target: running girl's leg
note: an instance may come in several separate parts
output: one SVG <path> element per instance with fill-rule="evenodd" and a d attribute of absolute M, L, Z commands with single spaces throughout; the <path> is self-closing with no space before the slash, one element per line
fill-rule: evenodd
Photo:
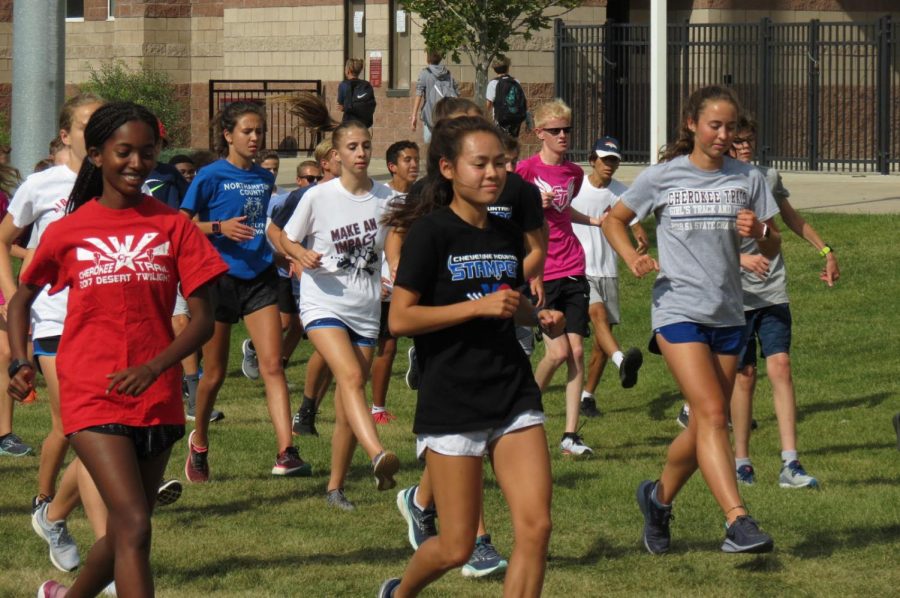
<path fill-rule="evenodd" d="M 43 355 L 37 357 L 47 386 L 51 415 L 52 429 L 43 442 L 38 473 L 38 492 L 48 497 L 55 497 L 47 517 L 53 521 L 65 519 L 79 501 L 77 483 L 60 484 L 59 492 L 57 492 L 56 481 L 70 443 L 63 433 L 60 411 L 59 385 L 55 357 Z"/>
<path fill-rule="evenodd" d="M 774 407 L 779 430 L 782 451 L 797 451 L 796 424 L 796 401 L 791 371 L 790 354 L 782 352 L 767 356 L 766 361 L 767 374 L 772 386 Z"/>
<path fill-rule="evenodd" d="M 481 509 L 483 462 L 482 457 L 447 456 L 426 450 L 426 466 L 432 478 L 436 506 L 440 520 L 440 533 L 422 544 L 413 556 L 403 574 L 401 583 L 394 593 L 395 598 L 415 596 L 430 583 L 452 569 L 461 566 L 467 562 L 474 548 L 478 514 Z"/>
<path fill-rule="evenodd" d="M 226 373 L 230 343 L 231 324 L 223 322 L 216 321 L 212 338 L 202 348 L 204 368 L 204 374 L 198 381 L 196 410 L 195 414 L 194 431 L 190 439 L 194 446 L 202 448 L 207 447 L 209 443 L 208 435 L 209 419 L 213 409 L 218 392 L 224 381 Z"/>
<path fill-rule="evenodd" d="M 393 363 L 396 355 L 397 340 L 393 337 L 379 339 L 379 345 L 377 354 L 373 362 L 372 371 L 372 401 L 374 406 L 384 408 L 386 404 L 386 397 L 389 386 Z"/>
<path fill-rule="evenodd" d="M 280 315 L 283 338 L 283 355 L 285 366 L 302 339 L 303 333 L 303 328 L 297 313 L 282 313 Z"/>
<path fill-rule="evenodd" d="M 757 379 L 757 369 L 755 365 L 748 365 L 737 372 L 730 402 L 730 411 L 734 441 L 735 458 L 749 458 L 749 446 L 751 433 L 752 405 Z"/>
<path fill-rule="evenodd" d="M 71 438 L 72 445 L 97 487 L 109 514 L 106 535 L 95 543 L 90 552 L 83 570 L 69 591 L 69 598 L 97 595 L 111 580 L 109 574 L 113 569 L 118 593 L 124 596 L 153 597 L 153 581 L 150 569 L 151 524 L 150 517 L 157 490 L 169 458 L 170 449 L 157 457 L 138 461 L 133 442 L 129 437 L 82 431 Z"/>
<path fill-rule="evenodd" d="M 728 415 L 727 398 L 730 398 L 736 370 L 737 356 L 713 354 L 707 344 L 695 342 L 669 343 L 659 333 L 656 338 L 668 366 L 691 408 L 691 416 L 688 428 L 679 435 L 669 448 L 667 460 L 657 488 L 657 500 L 668 505 L 699 465 L 706 482 L 729 524 L 737 517 L 747 513 L 738 491 L 734 468 L 734 459 L 729 440 L 727 423 Z"/>
<path fill-rule="evenodd" d="M 608 360 L 618 348 L 618 344 L 612 334 L 611 327 L 607 319 L 606 309 L 603 303 L 594 303 L 589 306 L 588 313 L 593 326 L 592 345 L 592 351 L 588 369 L 587 378 L 584 390 L 593 395 L 603 373 Z"/>
<path fill-rule="evenodd" d="M 434 498 L 429 471 L 426 465 L 424 469 L 417 488 L 414 500 L 420 506 L 427 508 L 434 504 Z M 482 536 L 487 534 L 486 525 L 484 515 L 483 506 L 479 513 L 477 532 L 477 536 Z"/>
<path fill-rule="evenodd" d="M 288 390 L 282 362 L 282 338 L 279 311 L 277 305 L 272 304 L 245 315 L 244 320 L 250 337 L 257 354 L 260 374 L 264 381 L 269 414 L 276 434 L 279 452 L 293 446 L 291 431 L 291 414 Z"/>
<path fill-rule="evenodd" d="M 552 484 L 549 455 L 543 426 L 538 425 L 512 432 L 501 437 L 490 448 L 493 467 L 499 484 L 509 506 L 512 519 L 515 541 L 505 579 L 504 596 L 511 597 L 539 596 L 543 585 L 551 527 L 551 504 Z"/>
<path fill-rule="evenodd" d="M 339 384 L 335 390 L 334 396 L 335 414 L 335 424 L 332 439 L 331 471 L 326 491 L 343 490 L 345 479 L 351 463 L 353 453 L 357 445 L 357 441 L 350 426 L 345 411 L 342 389 Z"/>
<path fill-rule="evenodd" d="M 565 433 L 573 433 L 577 431 L 581 393 L 583 389 L 583 350 L 582 346 L 583 336 L 570 332 L 552 339 L 544 334 L 545 355 L 535 369 L 535 378 L 539 387 L 543 392 L 549 384 L 555 372 L 563 363 L 567 363 L 566 400 L 566 416 Z"/>

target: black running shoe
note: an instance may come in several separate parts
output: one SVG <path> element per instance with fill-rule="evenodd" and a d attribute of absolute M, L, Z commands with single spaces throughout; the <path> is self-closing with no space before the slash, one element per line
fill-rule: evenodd
<path fill-rule="evenodd" d="M 637 499 L 638 505 L 644 517 L 644 525 L 642 538 L 645 548 L 652 554 L 665 554 L 670 548 L 670 522 L 673 518 L 671 506 L 667 508 L 658 507 L 653 501 L 651 495 L 657 483 L 646 480 L 641 482 L 637 490 Z"/>
<path fill-rule="evenodd" d="M 726 537 L 720 549 L 727 553 L 763 553 L 772 552 L 774 545 L 773 539 L 759 528 L 755 520 L 748 515 L 744 515 L 737 518 L 726 530 Z"/>
<path fill-rule="evenodd" d="M 581 399 L 580 406 L 580 411 L 581 415 L 591 418 L 601 417 L 602 413 L 597 407 L 595 398 L 586 396 Z"/>
<path fill-rule="evenodd" d="M 637 383 L 638 377 L 638 372 L 643 362 L 643 357 L 640 350 L 634 347 L 625 351 L 622 363 L 619 368 L 619 373 L 621 384 L 623 388 L 631 388 Z"/>
<path fill-rule="evenodd" d="M 307 408 L 301 407 L 298 412 L 294 415 L 292 423 L 292 431 L 294 435 L 301 436 L 307 435 L 312 436 L 319 436 L 315 426 L 315 422 L 317 411 L 313 408 Z"/>

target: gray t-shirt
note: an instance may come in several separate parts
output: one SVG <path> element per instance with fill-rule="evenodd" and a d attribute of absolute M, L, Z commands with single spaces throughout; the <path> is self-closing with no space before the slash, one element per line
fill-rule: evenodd
<path fill-rule="evenodd" d="M 651 320 L 653 329 L 679 322 L 690 322 L 716 327 L 744 325 L 739 257 L 740 238 L 736 230 L 736 214 L 743 208 L 752 210 L 761 221 L 777 214 L 775 202 L 761 173 L 756 167 L 726 157 L 721 171 L 705 171 L 693 165 L 685 155 L 667 162 L 652 166 L 642 172 L 620 199 L 641 221 L 653 211 L 657 222 L 656 231 L 660 270 L 653 287 Z"/>
<path fill-rule="evenodd" d="M 789 302 L 786 284 L 786 270 L 782 254 L 780 251 L 770 262 L 768 274 L 765 279 L 760 279 L 756 274 L 742 269 L 743 302 L 745 311 L 755 310 L 774 305 L 785 304 Z M 769 189 L 779 207 L 782 201 L 789 197 L 789 193 L 783 185 L 780 174 L 775 169 L 762 166 L 757 166 L 764 176 Z M 760 254 L 759 249 L 756 241 L 749 238 L 743 238 L 740 252 L 753 255 Z"/>
<path fill-rule="evenodd" d="M 420 116 L 423 123 L 430 128 L 434 126 L 432 115 L 435 104 L 444 97 L 458 97 L 459 93 L 457 83 L 445 65 L 439 64 L 437 65 L 429 65 L 421 71 L 416 84 L 416 96 L 424 96 L 425 100 L 421 109 Z"/>

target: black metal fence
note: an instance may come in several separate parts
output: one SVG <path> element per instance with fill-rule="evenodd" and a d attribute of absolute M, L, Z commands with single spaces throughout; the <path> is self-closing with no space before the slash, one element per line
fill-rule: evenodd
<path fill-rule="evenodd" d="M 311 152 L 319 140 L 319 135 L 314 131 L 301 126 L 298 118 L 289 112 L 283 103 L 268 102 L 268 98 L 305 91 L 322 94 L 322 84 L 321 80 L 209 80 L 209 111 L 210 119 L 221 108 L 235 101 L 248 101 L 257 103 L 266 109 L 266 131 L 261 149 L 273 149 L 285 154 L 296 154 L 300 152 Z M 210 149 L 213 145 L 213 132 L 211 128 L 210 133 Z"/>
<path fill-rule="evenodd" d="M 732 87 L 759 124 L 757 155 L 760 163 L 788 170 L 848 171 L 889 173 L 900 171 L 900 29 L 887 15 L 871 23 L 774 23 L 767 18 L 753 24 L 672 24 L 668 26 L 667 71 L 667 119 L 670 140 L 676 136 L 683 104 L 693 90 L 709 84 L 723 84 Z M 607 23 L 602 25 L 566 25 L 559 19 L 555 24 L 556 46 L 556 94 L 572 106 L 577 119 L 572 142 L 574 158 L 586 159 L 595 137 L 612 134 L 622 141 L 625 161 L 648 162 L 650 157 L 649 138 L 650 58 L 649 25 Z"/>

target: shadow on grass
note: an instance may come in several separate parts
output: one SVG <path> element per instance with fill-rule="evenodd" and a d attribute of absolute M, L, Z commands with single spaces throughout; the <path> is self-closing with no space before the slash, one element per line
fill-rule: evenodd
<path fill-rule="evenodd" d="M 870 477 L 872 478 L 850 480 L 846 479 L 837 479 L 828 481 L 828 486 L 845 486 L 849 487 L 868 486 L 885 486 L 896 487 L 898 482 L 897 478 L 891 477 Z"/>
<path fill-rule="evenodd" d="M 744 571 L 754 573 L 779 573 L 783 571 L 784 567 L 777 555 L 771 554 L 765 555 L 757 555 L 749 560 L 740 563 L 735 566 L 736 570 Z"/>
<path fill-rule="evenodd" d="M 667 391 L 660 394 L 657 398 L 650 402 L 648 409 L 648 413 L 651 419 L 658 421 L 666 420 L 670 418 L 674 419 L 677 413 L 674 413 L 672 408 L 675 404 L 684 400 L 683 395 L 678 391 Z"/>
<path fill-rule="evenodd" d="M 886 392 L 881 392 L 862 397 L 837 401 L 820 402 L 811 404 L 798 405 L 797 412 L 797 420 L 801 421 L 807 416 L 822 412 L 841 411 L 859 407 L 866 407 L 870 408 L 878 406 L 894 394 Z"/>
<path fill-rule="evenodd" d="M 829 531 L 824 531 L 820 529 L 810 530 L 806 539 L 794 547 L 790 552 L 795 556 L 806 559 L 830 558 L 835 552 L 845 552 L 878 544 L 895 544 L 900 536 L 900 524 L 892 524 L 878 527 L 864 527 L 847 530 Z"/>
<path fill-rule="evenodd" d="M 260 509 L 260 496 L 253 496 L 248 498 L 219 503 L 215 503 L 200 505 L 182 502 L 175 506 L 168 506 L 154 511 L 154 516 L 164 515 L 168 519 L 174 519 L 177 523 L 187 525 L 196 525 L 200 512 L 204 518 L 215 517 L 227 517 L 239 515 L 246 511 Z M 302 498 L 295 487 L 283 493 L 273 496 L 266 496 L 267 501 L 279 502 Z"/>
<path fill-rule="evenodd" d="M 893 442 L 868 442 L 870 443 L 848 444 L 839 444 L 803 450 L 804 454 L 817 454 L 821 455 L 834 454 L 845 454 L 858 451 L 871 450 L 885 450 L 894 448 Z"/>
<path fill-rule="evenodd" d="M 552 564 L 555 567 L 581 567 L 585 565 L 595 565 L 603 559 L 611 559 L 620 558 L 625 556 L 630 552 L 621 546 L 614 545 L 601 537 L 597 537 L 585 554 L 578 556 L 558 556 L 551 554 L 548 557 L 548 564 Z"/>

